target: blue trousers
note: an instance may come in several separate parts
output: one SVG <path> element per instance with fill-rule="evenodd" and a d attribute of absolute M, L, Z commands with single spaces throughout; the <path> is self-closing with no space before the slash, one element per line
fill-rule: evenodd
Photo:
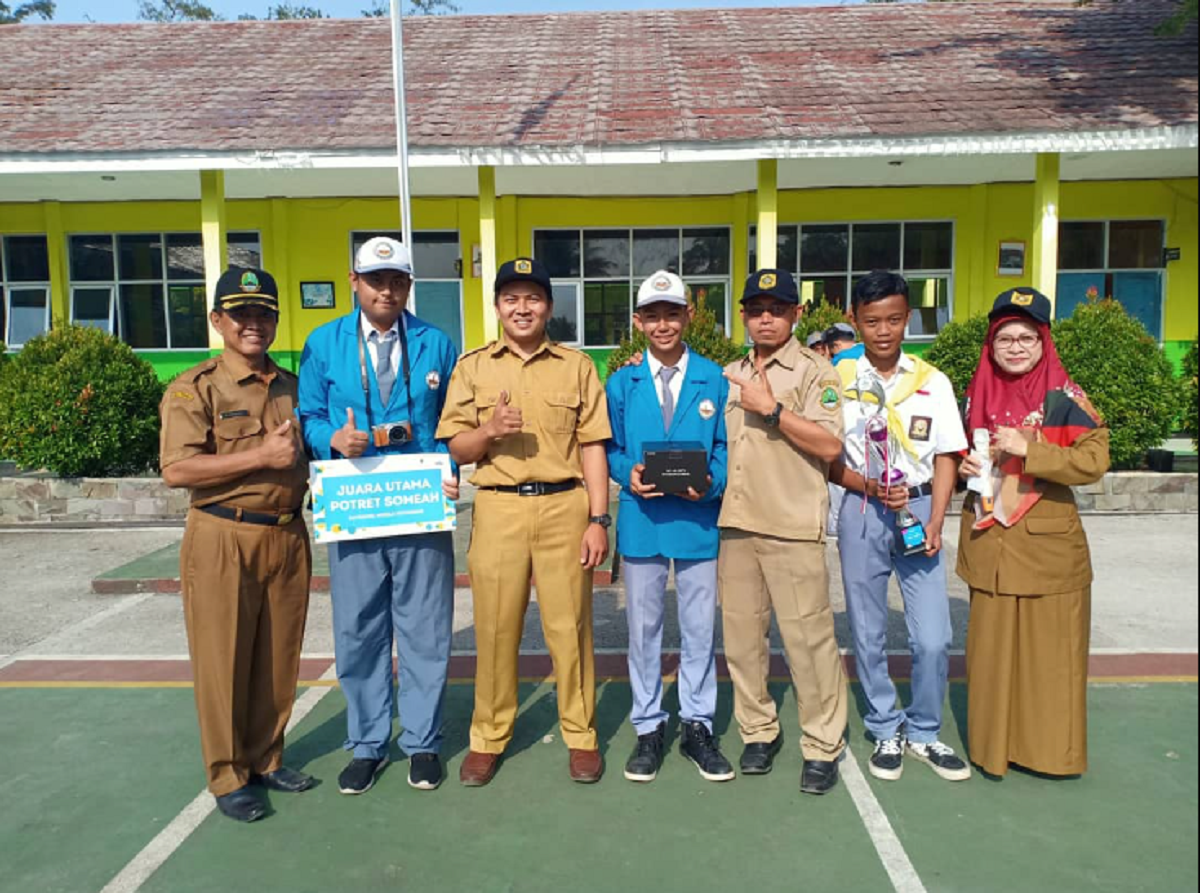
<path fill-rule="evenodd" d="M 838 548 L 858 674 L 870 708 L 864 724 L 877 740 L 893 737 L 903 724 L 909 741 L 928 744 L 938 739 L 948 678 L 948 651 L 952 636 L 946 580 L 940 552 L 931 558 L 923 554 L 907 557 L 895 551 L 895 514 L 876 501 L 869 500 L 863 513 L 864 495 L 847 491 L 839 513 Z M 887 588 L 894 569 L 900 584 L 912 658 L 912 697 L 909 707 L 899 708 L 896 689 L 889 674 L 885 648 L 888 618 Z M 909 502 L 909 509 L 926 525 L 929 520 L 932 499 L 927 496 Z"/>
<path fill-rule="evenodd" d="M 669 717 L 661 705 L 663 691 L 661 657 L 666 588 L 671 559 L 659 556 L 650 558 L 623 558 L 622 569 L 625 576 L 626 609 L 629 632 L 628 662 L 633 702 L 631 720 L 638 735 L 650 733 Z M 693 561 L 675 559 L 675 577 L 682 648 L 678 678 L 681 720 L 701 722 L 712 732 L 717 692 L 714 644 L 714 632 L 717 597 L 717 559 Z"/>
<path fill-rule="evenodd" d="M 399 671 L 398 712 L 403 729 L 398 744 L 405 753 L 438 752 L 442 738 L 442 711 L 451 645 L 454 587 L 453 534 L 440 532 L 410 536 L 335 543 L 329 545 L 329 557 L 337 676 L 347 703 L 348 736 L 344 746 L 358 758 L 381 758 L 388 754 L 393 712 L 392 644 L 395 640 Z"/>

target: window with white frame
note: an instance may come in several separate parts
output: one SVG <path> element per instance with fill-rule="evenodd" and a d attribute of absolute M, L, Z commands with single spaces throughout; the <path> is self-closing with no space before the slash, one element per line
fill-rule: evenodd
<path fill-rule="evenodd" d="M 952 317 L 954 224 L 948 221 L 914 221 L 882 222 L 870 221 L 851 223 L 784 224 L 777 228 L 777 267 L 788 270 L 796 276 L 803 303 L 824 302 L 848 309 L 854 283 L 871 271 L 884 269 L 903 274 L 909 283 L 911 315 L 906 337 L 933 337 Z M 755 227 L 750 228 L 750 270 L 757 268 Z"/>
<path fill-rule="evenodd" d="M 45 235 L 9 235 L 0 240 L 0 331 L 8 348 L 18 348 L 30 339 L 42 334 L 50 328 L 51 320 L 48 247 Z"/>
<path fill-rule="evenodd" d="M 533 255 L 547 267 L 554 289 L 554 313 L 547 330 L 553 340 L 590 348 L 614 347 L 629 335 L 634 294 L 641 281 L 661 268 L 679 274 L 691 292 L 694 301 L 710 308 L 721 326 L 728 331 L 731 252 L 730 230 L 725 227 L 661 227 L 626 229 L 538 229 L 533 234 Z"/>
<path fill-rule="evenodd" d="M 414 231 L 411 249 L 414 274 L 414 286 L 408 309 L 423 320 L 435 326 L 450 336 L 459 352 L 463 350 L 465 335 L 463 321 L 461 275 L 461 251 L 458 232 L 454 230 L 436 231 Z M 360 246 L 370 239 L 380 235 L 403 241 L 400 231 L 353 231 L 351 235 L 351 266 Z"/>
<path fill-rule="evenodd" d="M 71 321 L 112 332 L 136 349 L 203 349 L 208 347 L 208 300 L 206 294 L 202 239 L 198 232 L 171 233 L 74 234 L 69 237 L 70 309 Z M 261 246 L 258 232 L 231 232 L 227 234 L 228 261 L 232 265 L 261 267 Z"/>
<path fill-rule="evenodd" d="M 1056 315 L 1060 318 L 1071 317 L 1077 305 L 1087 302 L 1091 296 L 1112 297 L 1121 303 L 1128 313 L 1141 321 L 1151 335 L 1161 340 L 1163 301 L 1163 251 L 1165 239 L 1165 226 L 1163 220 L 1060 221 L 1056 302 Z"/>

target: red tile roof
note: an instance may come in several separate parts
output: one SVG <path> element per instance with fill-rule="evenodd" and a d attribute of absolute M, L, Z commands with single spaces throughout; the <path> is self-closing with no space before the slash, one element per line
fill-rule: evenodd
<path fill-rule="evenodd" d="M 1072 0 L 1038 0 L 791 8 L 415 18 L 405 19 L 410 143 L 415 147 L 521 147 L 888 137 L 1127 129 L 1197 122 L 1197 36 L 1194 22 L 1181 37 L 1156 36 L 1153 27 L 1176 8 L 1172 0 L 1096 0 L 1082 8 Z M 206 150 L 387 149 L 394 147 L 389 26 L 387 19 L 169 24 L 0 26 L 0 155 Z"/>

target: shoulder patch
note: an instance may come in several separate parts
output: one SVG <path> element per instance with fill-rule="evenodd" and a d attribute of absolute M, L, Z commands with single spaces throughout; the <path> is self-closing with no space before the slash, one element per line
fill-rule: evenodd
<path fill-rule="evenodd" d="M 837 408 L 840 404 L 840 396 L 838 388 L 827 383 L 822 383 L 822 389 L 820 398 L 820 402 L 823 408 L 831 411 Z"/>
<path fill-rule="evenodd" d="M 196 399 L 196 395 L 190 391 L 178 389 L 171 391 L 170 396 L 172 400 L 186 400 L 190 401 Z"/>

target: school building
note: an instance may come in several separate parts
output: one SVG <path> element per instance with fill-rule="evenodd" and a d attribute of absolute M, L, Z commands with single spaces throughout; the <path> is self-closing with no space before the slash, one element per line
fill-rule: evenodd
<path fill-rule="evenodd" d="M 855 277 L 874 268 L 898 269 L 914 284 L 909 346 L 920 351 L 946 322 L 985 311 L 1000 290 L 1029 283 L 1052 295 L 1062 317 L 1093 291 L 1120 299 L 1177 360 L 1197 331 L 1197 35 L 1194 21 L 1179 37 L 1155 33 L 1174 0 L 970 2 L 793 8 L 410 18 L 404 22 L 416 311 L 470 350 L 497 333 L 489 285 L 498 263 L 522 253 L 543 259 L 556 282 L 551 336 L 602 357 L 629 331 L 632 296 L 640 279 L 661 266 L 678 271 L 736 338 L 744 337 L 736 301 L 744 278 L 756 266 L 783 266 L 796 273 L 807 299 L 845 304 Z M 400 233 L 390 22 L 363 19 L 171 24 L 0 26 L 0 320 L 8 350 L 65 319 L 118 333 L 167 377 L 207 356 L 215 345 L 206 318 L 211 286 L 227 262 L 263 265 L 281 282 L 283 309 L 275 356 L 294 368 L 308 332 L 354 306 L 346 276 L 356 244 L 377 233 Z"/>

